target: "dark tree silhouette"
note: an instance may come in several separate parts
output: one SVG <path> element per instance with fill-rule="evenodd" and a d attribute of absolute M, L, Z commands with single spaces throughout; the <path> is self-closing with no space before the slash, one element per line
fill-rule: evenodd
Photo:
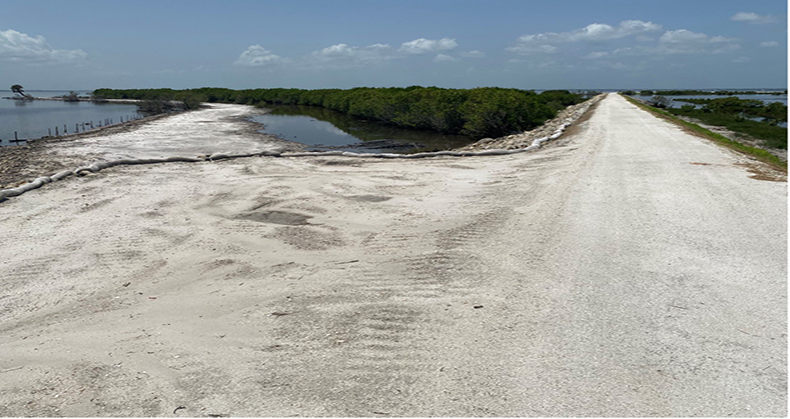
<path fill-rule="evenodd" d="M 12 85 L 11 88 L 12 92 L 18 94 L 22 96 L 26 96 L 24 92 L 24 87 L 18 84 L 14 84 L 16 85 Z"/>

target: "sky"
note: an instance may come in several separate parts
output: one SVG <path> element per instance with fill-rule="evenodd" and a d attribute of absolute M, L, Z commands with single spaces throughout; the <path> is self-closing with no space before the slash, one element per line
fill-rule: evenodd
<path fill-rule="evenodd" d="M 402 87 L 413 85 L 464 88 L 492 86 L 526 89 L 679 89 L 702 88 L 787 88 L 787 2 L 783 0 L 261 0 L 137 0 L 133 1 L 97 0 L 0 0 L 0 90 L 19 83 L 29 90 L 92 90 L 98 88 L 172 88 L 223 87 L 235 89 L 287 87 L 301 88 Z"/>

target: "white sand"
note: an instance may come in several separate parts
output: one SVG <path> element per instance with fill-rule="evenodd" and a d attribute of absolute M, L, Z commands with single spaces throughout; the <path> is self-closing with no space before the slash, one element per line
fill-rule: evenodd
<path fill-rule="evenodd" d="M 49 144 L 49 152 L 59 159 L 67 159 L 86 163 L 97 160 L 115 160 L 127 158 L 146 158 L 205 155 L 220 152 L 240 153 L 247 152 L 273 151 L 282 148 L 282 144 L 271 141 L 271 137 L 252 132 L 252 123 L 241 123 L 239 119 L 264 112 L 251 106 L 227 104 L 207 104 L 208 108 L 184 113 L 157 120 L 130 131 L 106 136 L 91 136 L 70 141 Z"/>
<path fill-rule="evenodd" d="M 52 184 L 0 204 L 0 240 L 5 244 L 0 269 L 0 346 L 0 414 L 7 416 L 290 416 L 786 416 L 786 183 L 750 179 L 740 157 L 689 135 L 610 94 L 577 133 L 540 152 L 506 156 L 395 161 L 342 158 L 249 158 L 212 162 L 122 166 Z M 125 147 L 96 139 L 63 152 L 126 155 Z M 207 153 L 196 137 L 189 138 L 190 153 Z M 166 138 L 150 143 L 180 152 L 176 143 Z"/>

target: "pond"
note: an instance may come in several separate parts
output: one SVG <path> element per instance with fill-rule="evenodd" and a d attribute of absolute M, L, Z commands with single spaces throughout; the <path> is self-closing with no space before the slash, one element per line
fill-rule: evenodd
<path fill-rule="evenodd" d="M 665 95 L 670 100 L 669 107 L 674 108 L 680 108 L 687 105 L 693 106 L 696 108 L 700 108 L 705 105 L 699 104 L 695 104 L 682 101 L 684 99 L 717 99 L 729 97 L 735 97 L 742 99 L 760 100 L 766 104 L 777 102 L 787 105 L 787 94 L 757 94 L 753 95 L 732 95 L 728 96 L 722 95 Z M 650 102 L 654 96 L 633 95 L 634 98 Z M 782 122 L 777 125 L 787 128 L 787 122 Z M 758 118 L 748 118 L 757 121 L 762 121 L 762 118 Z"/>
<path fill-rule="evenodd" d="M 373 153 L 383 152 L 394 153 L 411 153 L 446 150 L 460 147 L 473 143 L 474 139 L 465 136 L 443 134 L 435 132 L 400 128 L 392 125 L 357 118 L 321 107 L 280 105 L 267 107 L 272 110 L 266 114 L 253 116 L 251 120 L 265 125 L 261 132 L 275 135 L 283 139 L 308 145 L 308 151 L 325 151 L 336 150 Z"/>
<path fill-rule="evenodd" d="M 684 105 L 690 105 L 686 102 L 679 101 L 676 99 L 717 99 L 729 97 L 736 97 L 740 99 L 750 99 L 763 101 L 765 103 L 779 102 L 783 104 L 787 105 L 787 94 L 774 95 L 772 94 L 758 94 L 756 95 L 734 95 L 730 96 L 718 95 L 666 95 L 666 97 L 671 100 L 670 107 L 679 108 Z M 649 101 L 655 96 L 648 96 L 634 95 L 633 97 L 642 100 Z M 698 107 L 702 105 L 697 105 Z"/>

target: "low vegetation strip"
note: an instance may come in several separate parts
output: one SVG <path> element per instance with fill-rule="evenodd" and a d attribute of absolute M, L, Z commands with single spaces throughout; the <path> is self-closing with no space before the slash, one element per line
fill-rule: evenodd
<path fill-rule="evenodd" d="M 260 89 L 238 90 L 215 88 L 205 88 L 181 90 L 161 89 L 98 89 L 93 92 L 94 97 L 101 99 L 136 99 L 149 100 L 154 98 L 190 102 L 196 101 L 245 104 L 263 107 L 278 104 L 319 106 L 361 118 L 388 123 L 407 128 L 432 130 L 448 134 L 461 134 L 477 139 L 488 137 L 498 137 L 531 129 L 554 117 L 560 110 L 583 101 L 582 95 L 574 94 L 566 90 L 549 90 L 539 94 L 532 91 L 502 88 L 448 89 L 433 87 L 412 86 L 403 88 L 303 89 Z"/>
<path fill-rule="evenodd" d="M 652 113 L 690 130 L 696 134 L 709 139 L 724 146 L 751 156 L 759 160 L 781 169 L 785 172 L 787 171 L 787 162 L 782 161 L 780 158 L 769 152 L 759 148 L 748 146 L 737 141 L 732 140 L 719 134 L 713 132 L 698 125 L 679 118 L 666 110 L 653 107 L 625 95 L 621 95 L 630 102 Z"/>
<path fill-rule="evenodd" d="M 706 95 L 730 96 L 737 95 L 787 95 L 787 90 L 782 91 L 776 90 L 767 91 L 761 90 L 659 90 L 655 91 L 651 90 L 643 90 L 639 91 L 627 90 L 622 93 L 631 96 L 638 95 L 642 96 L 665 95 L 670 95 L 674 96 L 681 95 L 695 95 L 693 96 Z"/>

